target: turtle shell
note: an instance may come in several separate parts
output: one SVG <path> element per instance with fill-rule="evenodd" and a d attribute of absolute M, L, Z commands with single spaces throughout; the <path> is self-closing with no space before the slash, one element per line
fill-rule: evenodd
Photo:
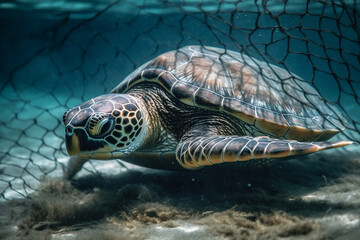
<path fill-rule="evenodd" d="M 308 82 L 280 67 L 264 62 L 255 59 L 242 53 L 212 47 L 198 46 L 189 46 L 165 53 L 146 63 L 133 72 L 111 92 L 116 93 L 125 93 L 135 85 L 145 81 L 157 83 L 182 102 L 189 105 L 223 112 L 229 114 L 254 127 L 261 133 L 279 138 L 304 141 L 327 140 L 344 128 L 340 121 L 341 113 L 327 104 L 315 89 L 310 86 Z"/>

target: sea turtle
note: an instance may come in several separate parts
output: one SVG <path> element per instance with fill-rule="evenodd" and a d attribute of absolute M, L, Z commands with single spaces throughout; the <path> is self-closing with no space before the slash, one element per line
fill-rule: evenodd
<path fill-rule="evenodd" d="M 281 68 L 234 51 L 202 46 L 188 46 L 177 50 L 165 53 L 144 64 L 122 81 L 111 93 L 93 98 L 67 111 L 63 117 L 67 151 L 71 157 L 65 177 L 71 178 L 88 159 L 121 159 L 142 166 L 161 169 L 198 169 L 206 166 L 235 161 L 244 166 L 263 166 L 288 156 L 301 155 L 332 148 L 344 146 L 353 143 L 349 141 L 325 142 L 343 129 L 340 112 L 326 104 L 314 88 L 299 77 Z"/>

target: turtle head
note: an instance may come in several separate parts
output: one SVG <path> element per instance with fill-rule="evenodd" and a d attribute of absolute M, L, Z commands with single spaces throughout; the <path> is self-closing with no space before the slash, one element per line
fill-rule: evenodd
<path fill-rule="evenodd" d="M 67 111 L 63 116 L 63 121 L 65 125 L 65 133 L 66 147 L 69 155 L 76 155 L 83 158 L 98 159 L 111 159 L 124 157 L 139 148 L 144 140 L 145 130 L 146 114 L 142 111 L 138 102 L 135 97 L 125 94 L 107 94 L 92 99 L 82 104 Z"/>

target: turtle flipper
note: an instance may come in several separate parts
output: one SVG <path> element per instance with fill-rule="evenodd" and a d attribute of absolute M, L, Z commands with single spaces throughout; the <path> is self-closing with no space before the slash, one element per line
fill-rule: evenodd
<path fill-rule="evenodd" d="M 62 165 L 63 174 L 63 178 L 67 180 L 71 180 L 75 175 L 76 173 L 80 171 L 85 162 L 89 160 L 90 159 L 82 158 L 81 158 L 77 156 L 71 156 L 69 160 L 67 166 Z"/>
<path fill-rule="evenodd" d="M 353 143 L 348 141 L 318 142 L 300 142 L 292 140 L 286 140 L 272 139 L 268 137 L 254 137 L 244 136 L 240 137 L 234 136 L 213 136 L 211 137 L 197 137 L 189 138 L 179 143 L 176 150 L 176 157 L 181 166 L 188 169 L 194 169 L 209 165 L 218 164 L 226 162 L 248 161 L 254 159 L 260 159 L 259 163 L 263 164 L 266 159 L 270 161 L 275 158 L 281 158 L 291 156 L 308 154 L 319 151 L 348 145 Z"/>

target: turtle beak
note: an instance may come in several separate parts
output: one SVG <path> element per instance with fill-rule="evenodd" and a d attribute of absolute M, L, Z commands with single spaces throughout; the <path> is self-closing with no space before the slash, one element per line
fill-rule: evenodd
<path fill-rule="evenodd" d="M 66 148 L 69 155 L 72 156 L 77 154 L 81 152 L 80 151 L 79 139 L 74 130 L 71 126 L 68 125 L 66 128 L 66 135 L 65 139 L 66 143 Z"/>
<path fill-rule="evenodd" d="M 74 128 L 70 125 L 68 125 L 65 130 L 66 134 L 65 135 L 66 148 L 69 155 L 72 156 L 76 155 L 82 158 L 101 159 L 109 159 L 113 157 L 111 153 L 115 149 L 106 145 L 104 141 L 94 141 L 88 138 L 87 134 L 85 133 L 83 129 L 79 128 Z"/>

